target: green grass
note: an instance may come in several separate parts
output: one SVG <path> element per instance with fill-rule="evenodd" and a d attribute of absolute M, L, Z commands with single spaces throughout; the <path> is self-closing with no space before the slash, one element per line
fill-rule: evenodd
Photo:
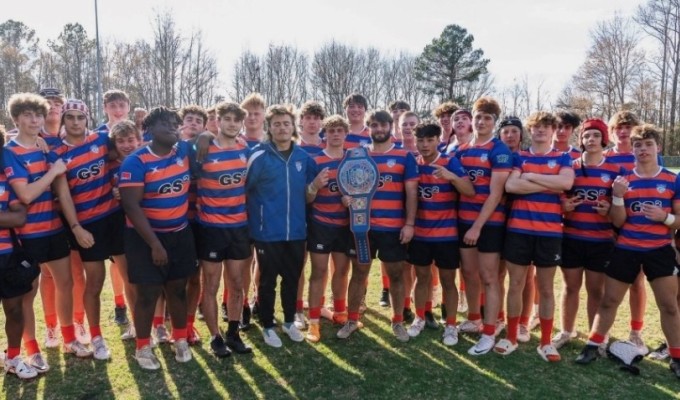
<path fill-rule="evenodd" d="M 335 338 L 336 327 L 324 320 L 322 327 L 323 340 L 319 344 L 295 343 L 282 336 L 284 347 L 278 350 L 264 345 L 258 325 L 243 336 L 254 347 L 254 354 L 249 356 L 234 355 L 228 359 L 218 360 L 211 355 L 205 342 L 208 334 L 204 324 L 198 320 L 197 325 L 204 339 L 202 347 L 193 347 L 194 361 L 178 365 L 169 346 L 163 346 L 157 352 L 163 368 L 159 371 L 142 371 L 133 359 L 134 343 L 118 340 L 121 329 L 113 323 L 112 294 L 107 280 L 103 297 L 103 330 L 114 356 L 108 363 L 64 357 L 57 348 L 45 351 L 52 369 L 46 375 L 29 382 L 20 382 L 14 375 L 0 378 L 2 389 L 0 398 L 95 399 L 177 398 L 194 400 L 223 398 L 242 399 L 377 399 L 446 399 L 457 398 L 476 399 L 535 398 L 633 398 L 656 399 L 679 397 L 680 383 L 668 370 L 667 363 L 644 360 L 640 365 L 642 372 L 638 378 L 618 370 L 615 363 L 604 359 L 586 367 L 575 365 L 573 361 L 583 345 L 583 334 L 587 330 L 583 300 L 577 325 L 582 337 L 561 349 L 562 362 L 552 365 L 541 360 L 535 350 L 538 338 L 535 331 L 530 343 L 521 345 L 518 351 L 506 358 L 493 353 L 475 358 L 466 354 L 474 339 L 462 336 L 459 344 L 450 349 L 440 343 L 441 331 L 427 330 L 416 339 L 404 344 L 397 342 L 391 333 L 388 310 L 377 306 L 379 291 L 379 268 L 374 264 L 368 298 L 369 309 L 363 318 L 366 327 L 344 342 Z M 650 292 L 644 337 L 650 346 L 655 346 L 662 340 L 656 308 Z M 628 308 L 626 299 L 620 310 L 620 316 L 612 332 L 614 337 L 625 337 L 628 329 Z M 42 321 L 41 301 L 36 298 L 38 321 Z M 44 332 L 40 327 L 38 335 L 42 343 Z M 0 348 L 6 348 L 6 342 L 0 339 Z"/>

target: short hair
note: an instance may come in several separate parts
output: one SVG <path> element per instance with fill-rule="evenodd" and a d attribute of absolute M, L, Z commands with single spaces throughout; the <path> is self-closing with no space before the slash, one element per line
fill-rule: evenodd
<path fill-rule="evenodd" d="M 556 115 L 558 124 L 569 125 L 574 128 L 577 128 L 581 123 L 581 119 L 578 114 L 574 112 L 566 111 L 559 111 Z"/>
<path fill-rule="evenodd" d="M 257 92 L 253 92 L 248 94 L 245 99 L 241 102 L 240 106 L 245 109 L 256 107 L 264 109 L 266 108 L 265 100 L 261 94 Z"/>
<path fill-rule="evenodd" d="M 120 100 L 124 101 L 129 104 L 130 100 L 128 94 L 122 90 L 116 89 L 112 89 L 105 92 L 103 96 L 103 104 L 106 105 L 111 102 L 115 101 Z"/>
<path fill-rule="evenodd" d="M 346 119 L 339 115 L 335 114 L 324 119 L 322 126 L 323 130 L 327 130 L 330 128 L 335 128 L 340 127 L 344 128 L 346 132 L 349 132 L 349 125 Z"/>
<path fill-rule="evenodd" d="M 141 141 L 142 137 L 140 133 L 136 128 L 135 123 L 129 120 L 124 120 L 117 124 L 112 127 L 109 134 L 110 138 L 114 140 L 118 138 L 123 138 L 128 137 L 133 135 L 137 137 L 137 139 Z"/>
<path fill-rule="evenodd" d="M 365 121 L 366 125 L 370 125 L 372 122 L 385 123 L 393 124 L 393 119 L 390 113 L 384 110 L 374 110 L 369 112 L 366 116 Z"/>
<path fill-rule="evenodd" d="M 140 112 L 147 113 L 147 110 L 145 108 L 141 107 L 135 107 L 133 111 L 133 115 Z"/>
<path fill-rule="evenodd" d="M 200 116 L 203 120 L 203 127 L 206 123 L 208 118 L 204 108 L 198 105 L 188 105 L 184 107 L 179 111 L 180 118 L 183 120 L 187 115 L 192 114 Z"/>
<path fill-rule="evenodd" d="M 216 114 L 216 106 L 211 106 L 213 107 L 208 108 L 205 110 L 208 115 L 212 114 Z"/>
<path fill-rule="evenodd" d="M 44 117 L 46 117 L 50 108 L 49 102 L 44 97 L 31 93 L 18 93 L 11 96 L 8 102 L 7 108 L 8 108 L 11 118 L 14 119 L 18 118 L 20 114 L 26 111 L 32 111 L 42 115 Z"/>
<path fill-rule="evenodd" d="M 632 144 L 636 141 L 644 140 L 649 139 L 653 139 L 657 145 L 661 145 L 662 140 L 663 136 L 663 132 L 654 125 L 652 124 L 642 124 L 634 127 L 631 133 L 630 139 Z"/>
<path fill-rule="evenodd" d="M 368 108 L 368 104 L 366 99 L 362 94 L 358 93 L 355 92 L 347 96 L 343 101 L 343 108 L 347 108 L 351 103 L 362 105 L 366 111 Z"/>
<path fill-rule="evenodd" d="M 402 100 L 398 100 L 391 102 L 388 106 L 389 111 L 394 111 L 398 109 L 403 109 L 407 111 L 411 111 L 411 107 L 410 106 L 406 101 Z"/>
<path fill-rule="evenodd" d="M 224 101 L 219 103 L 214 107 L 210 109 L 219 118 L 223 117 L 230 113 L 234 115 L 237 121 L 243 121 L 247 115 L 247 111 L 237 104 L 238 103 Z"/>
<path fill-rule="evenodd" d="M 415 128 L 415 138 L 420 138 L 441 137 L 442 129 L 440 125 L 432 122 L 427 122 L 423 123 L 419 123 Z"/>
<path fill-rule="evenodd" d="M 501 109 L 499 103 L 493 98 L 489 96 L 483 96 L 476 100 L 473 105 L 472 109 L 472 113 L 481 112 L 494 115 L 497 120 L 501 113 Z"/>
<path fill-rule="evenodd" d="M 326 116 L 326 112 L 323 106 L 320 102 L 316 101 L 306 101 L 302 106 L 299 111 L 300 119 L 306 115 L 310 115 L 317 116 L 323 120 Z"/>
<path fill-rule="evenodd" d="M 442 116 L 446 114 L 451 115 L 461 107 L 458 104 L 452 101 L 448 101 L 438 105 L 433 111 L 432 114 L 435 118 L 439 119 Z"/>
<path fill-rule="evenodd" d="M 182 120 L 176 110 L 171 109 L 164 106 L 157 106 L 159 107 L 152 108 L 149 113 L 144 119 L 142 125 L 142 129 L 147 130 L 158 122 L 162 120 L 169 119 L 174 119 L 178 124 L 182 124 Z"/>
<path fill-rule="evenodd" d="M 539 111 L 535 112 L 528 117 L 525 123 L 526 129 L 530 129 L 538 125 L 545 125 L 550 126 L 554 129 L 558 128 L 557 127 L 557 117 L 553 114 L 549 112 L 545 111 Z"/>
<path fill-rule="evenodd" d="M 272 139 L 271 134 L 271 120 L 276 116 L 281 116 L 285 115 L 290 116 L 292 122 L 293 128 L 293 137 L 298 139 L 297 124 L 295 123 L 296 119 L 296 115 L 295 108 L 292 104 L 278 104 L 270 106 L 266 111 L 265 118 L 268 128 L 267 133 L 266 133 L 270 141 Z"/>
<path fill-rule="evenodd" d="M 407 111 L 400 115 L 400 120 L 405 119 L 411 117 L 415 117 L 420 123 L 420 118 L 417 113 L 416 113 L 412 111 Z"/>
<path fill-rule="evenodd" d="M 614 114 L 609 121 L 609 129 L 612 133 L 616 127 L 622 125 L 627 125 L 633 127 L 640 125 L 640 121 L 636 115 L 632 112 L 628 110 L 621 110 Z"/>

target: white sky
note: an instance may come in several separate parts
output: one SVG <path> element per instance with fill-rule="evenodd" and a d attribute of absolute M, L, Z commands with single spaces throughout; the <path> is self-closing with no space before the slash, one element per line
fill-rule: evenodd
<path fill-rule="evenodd" d="M 350 0 L 337 1 L 317 0 L 171 0 L 99 0 L 99 29 L 102 40 L 113 38 L 131 41 L 140 38 L 152 38 L 151 22 L 155 9 L 169 9 L 174 13 L 179 29 L 188 36 L 192 30 L 201 29 L 208 46 L 216 53 L 223 83 L 228 84 L 233 64 L 244 48 L 262 54 L 270 42 L 295 45 L 310 54 L 323 43 L 333 39 L 359 47 L 375 46 L 387 52 L 406 51 L 417 54 L 449 24 L 459 24 L 475 36 L 474 47 L 483 49 L 499 88 L 527 75 L 534 86 L 542 79 L 548 96 L 553 97 L 558 94 L 583 61 L 589 42 L 589 30 L 599 21 L 611 18 L 617 10 L 624 16 L 631 16 L 644 0 L 467 0 L 426 0 L 422 1 Z M 49 39 L 55 39 L 66 23 L 80 22 L 93 38 L 95 33 L 94 0 L 45 1 L 27 2 L 3 1 L 1 22 L 7 19 L 20 20 L 36 31 L 43 44 Z"/>

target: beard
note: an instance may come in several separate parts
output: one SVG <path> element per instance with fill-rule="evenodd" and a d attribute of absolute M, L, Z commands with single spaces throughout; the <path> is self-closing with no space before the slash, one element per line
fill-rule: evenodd
<path fill-rule="evenodd" d="M 389 141 L 391 137 L 390 133 L 379 132 L 377 133 L 373 133 L 371 134 L 371 138 L 374 143 L 384 143 Z"/>

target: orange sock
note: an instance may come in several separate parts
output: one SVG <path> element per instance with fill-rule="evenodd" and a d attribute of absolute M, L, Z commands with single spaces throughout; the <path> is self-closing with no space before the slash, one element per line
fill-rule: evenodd
<path fill-rule="evenodd" d="M 76 340 L 75 333 L 75 329 L 73 325 L 68 325 L 70 326 L 63 326 L 61 327 L 61 331 L 64 343 L 70 343 Z"/>
<path fill-rule="evenodd" d="M 125 298 L 124 300 L 124 295 L 120 294 L 121 295 L 116 295 L 114 296 L 114 300 L 115 306 L 119 308 L 123 308 L 126 307 Z"/>
<path fill-rule="evenodd" d="M 426 301 L 425 304 L 425 311 L 431 312 L 433 307 L 433 302 L 431 301 Z"/>
<path fill-rule="evenodd" d="M 57 325 L 57 314 L 52 314 L 50 315 L 45 315 L 45 322 L 48 328 L 55 328 Z"/>
<path fill-rule="evenodd" d="M 403 321 L 403 315 L 401 314 L 397 314 L 392 317 L 392 323 L 402 323 Z"/>
<path fill-rule="evenodd" d="M 173 327 L 172 332 L 172 336 L 175 341 L 175 342 L 182 339 L 187 339 L 187 333 L 188 329 L 186 327 L 184 328 L 177 328 Z"/>
<path fill-rule="evenodd" d="M 138 350 L 144 347 L 145 346 L 150 345 L 150 337 L 144 338 L 139 338 L 139 336 L 136 340 L 136 349 Z"/>
<path fill-rule="evenodd" d="M 644 321 L 639 321 L 631 320 L 630 324 L 631 330 L 637 331 L 641 331 L 643 327 L 644 323 Z"/>
<path fill-rule="evenodd" d="M 90 326 L 89 330 L 90 330 L 91 339 L 102 335 L 101 332 L 100 326 Z"/>
<path fill-rule="evenodd" d="M 346 299 L 334 299 L 333 304 L 334 302 L 334 311 L 337 312 L 343 312 L 347 311 Z"/>
<path fill-rule="evenodd" d="M 358 312 L 348 312 L 348 320 L 353 321 L 358 321 L 360 317 L 360 313 Z"/>
<path fill-rule="evenodd" d="M 421 319 L 425 319 L 425 308 L 416 308 L 416 315 Z"/>
<path fill-rule="evenodd" d="M 669 347 L 669 353 L 671 357 L 671 358 L 676 359 L 680 358 L 680 348 L 678 347 Z"/>
<path fill-rule="evenodd" d="M 156 327 L 164 324 L 164 317 L 160 316 L 154 316 L 152 325 L 154 328 Z"/>
<path fill-rule="evenodd" d="M 508 317 L 507 334 L 507 335 L 506 339 L 510 341 L 511 343 L 516 344 L 517 344 L 517 338 L 519 325 L 520 317 Z"/>
<path fill-rule="evenodd" d="M 595 344 L 601 344 L 603 343 L 605 339 L 605 335 L 602 335 L 596 332 L 594 333 L 592 333 L 589 338 L 589 342 L 591 342 Z"/>
<path fill-rule="evenodd" d="M 15 358 L 16 356 L 20 355 L 21 351 L 20 347 L 8 347 L 6 355 L 6 358 L 10 360 Z"/>
<path fill-rule="evenodd" d="M 519 320 L 519 325 L 528 326 L 529 324 L 530 317 L 528 316 L 521 316 Z"/>
<path fill-rule="evenodd" d="M 30 356 L 34 354 L 40 353 L 40 349 L 37 340 L 33 339 L 31 340 L 25 341 L 24 345 L 26 350 L 27 355 Z"/>
<path fill-rule="evenodd" d="M 303 300 L 297 300 L 296 303 L 296 312 L 303 312 L 304 308 L 304 304 Z"/>
<path fill-rule="evenodd" d="M 406 296 L 404 300 L 404 308 L 410 308 L 411 306 L 411 300 L 410 296 Z"/>
<path fill-rule="evenodd" d="M 320 318 L 321 308 L 322 307 L 310 307 L 309 310 L 309 318 L 318 320 Z"/>
<path fill-rule="evenodd" d="M 73 318 L 74 322 L 82 325 L 83 323 L 84 325 L 84 319 L 85 313 L 83 312 L 74 312 Z"/>
<path fill-rule="evenodd" d="M 446 321 L 446 323 L 447 325 L 456 326 L 457 322 L 457 318 L 454 313 L 454 315 L 452 316 L 447 316 Z"/>
<path fill-rule="evenodd" d="M 482 334 L 489 336 L 495 336 L 495 324 L 483 324 L 483 327 Z"/>
<path fill-rule="evenodd" d="M 481 319 L 481 313 L 473 313 L 469 312 L 468 315 L 468 320 L 472 321 L 476 321 Z"/>
<path fill-rule="evenodd" d="M 541 336 L 541 340 L 540 342 L 541 346 L 547 345 L 551 343 L 551 338 L 553 326 L 553 318 L 548 319 L 540 318 Z"/>

